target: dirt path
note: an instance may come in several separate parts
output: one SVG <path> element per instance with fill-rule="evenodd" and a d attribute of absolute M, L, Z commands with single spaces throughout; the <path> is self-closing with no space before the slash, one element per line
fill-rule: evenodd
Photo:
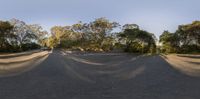
<path fill-rule="evenodd" d="M 42 51 L 38 52 L 39 51 L 35 52 L 29 52 L 25 54 L 24 55 L 24 52 L 22 56 L 20 52 L 20 56 L 15 56 L 18 55 L 18 54 L 5 55 L 8 56 L 10 57 L 8 58 L 0 58 L 0 64 L 4 64 L 13 63 L 22 62 L 30 60 L 34 58 L 40 57 L 48 54 L 50 52 L 46 51 Z M 12 56 L 14 57 L 11 57 Z"/>
<path fill-rule="evenodd" d="M 171 67 L 173 67 L 179 71 L 186 74 L 193 76 L 199 76 L 200 78 L 200 55 L 187 55 L 181 54 L 175 55 L 177 54 L 174 54 L 170 55 L 166 55 L 165 59 L 167 59 L 165 60 L 173 66 Z"/>

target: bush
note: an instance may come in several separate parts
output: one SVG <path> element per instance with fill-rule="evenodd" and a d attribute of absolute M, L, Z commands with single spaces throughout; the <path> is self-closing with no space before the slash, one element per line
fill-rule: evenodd
<path fill-rule="evenodd" d="M 184 45 L 180 48 L 180 52 L 178 53 L 200 53 L 200 46 L 194 45 Z"/>
<path fill-rule="evenodd" d="M 22 47 L 22 51 L 24 51 L 36 49 L 40 49 L 41 48 L 40 45 L 39 45 L 35 43 L 25 43 L 27 44 L 23 44 Z"/>

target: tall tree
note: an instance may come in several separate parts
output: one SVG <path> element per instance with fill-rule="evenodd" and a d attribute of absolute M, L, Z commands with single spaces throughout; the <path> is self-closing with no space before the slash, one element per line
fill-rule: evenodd
<path fill-rule="evenodd" d="M 200 43 L 200 21 L 194 21 L 193 23 L 184 25 L 180 25 L 177 31 L 176 32 L 180 37 L 181 41 L 183 44 L 184 45 L 188 45 L 192 44 L 199 45 Z"/>
<path fill-rule="evenodd" d="M 22 49 L 22 45 L 24 44 L 34 42 L 32 41 L 37 39 L 37 37 L 35 33 L 31 28 L 31 27 L 24 22 L 16 19 L 12 19 L 11 21 L 10 19 L 10 22 L 14 27 L 13 31 L 16 37 L 16 40 L 20 48 L 21 51 Z"/>
<path fill-rule="evenodd" d="M 178 35 L 174 33 L 170 33 L 169 31 L 164 31 L 160 36 L 160 40 L 158 41 L 162 44 L 162 48 L 161 48 L 163 52 L 169 53 L 172 52 L 178 52 L 180 45 L 180 39 Z"/>
<path fill-rule="evenodd" d="M 136 25 L 134 24 L 134 25 L 127 25 L 127 24 L 125 26 L 123 26 L 124 27 L 122 32 L 117 35 L 120 37 L 120 40 L 122 41 L 122 43 L 125 43 L 126 44 L 126 48 L 125 49 L 126 51 L 132 51 L 132 52 L 141 52 L 144 53 L 144 52 L 153 52 L 153 50 L 155 50 L 156 45 L 155 45 L 155 36 L 152 33 L 149 33 L 149 32 L 142 30 L 139 29 L 139 26 Z M 151 51 L 151 49 L 154 49 Z M 133 26 L 133 27 L 132 27 Z"/>
<path fill-rule="evenodd" d="M 116 22 L 110 22 L 108 19 L 104 18 L 99 18 L 89 24 L 89 28 L 91 32 L 91 33 L 95 34 L 93 36 L 95 41 L 96 40 L 101 46 L 103 44 L 100 42 L 104 42 L 103 41 L 106 36 L 106 35 L 110 34 L 113 29 L 119 26 L 120 25 Z"/>
<path fill-rule="evenodd" d="M 28 26 L 33 33 L 36 37 L 36 39 L 37 43 L 38 43 L 42 46 L 46 46 L 46 42 L 45 44 L 48 34 L 48 32 L 44 30 L 43 30 L 42 26 L 41 26 L 37 24 L 32 24 L 34 25 L 28 25 Z"/>
<path fill-rule="evenodd" d="M 7 49 L 8 50 L 12 48 L 8 48 L 11 46 L 12 39 L 14 38 L 14 34 L 12 32 L 13 27 L 10 23 L 6 21 L 7 22 L 3 21 L 0 21 L 0 51 L 6 50 Z"/>
<path fill-rule="evenodd" d="M 198 52 L 199 49 L 200 51 L 200 21 L 195 21 L 190 24 L 183 25 L 179 25 L 179 26 L 175 33 L 171 33 L 167 31 L 162 32 L 164 33 L 160 36 L 160 42 L 162 43 L 162 47 L 165 52 L 176 52 L 183 53 Z"/>

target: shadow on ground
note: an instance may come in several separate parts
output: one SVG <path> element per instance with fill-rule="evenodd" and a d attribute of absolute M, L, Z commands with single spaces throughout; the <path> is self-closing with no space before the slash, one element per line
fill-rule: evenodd
<path fill-rule="evenodd" d="M 0 77 L 15 76 L 20 74 L 24 72 L 26 72 L 32 69 L 42 63 L 48 56 L 48 52 L 37 52 L 37 54 L 35 54 L 36 52 L 32 53 L 29 53 L 25 55 L 9 55 L 8 57 L 6 56 L 2 58 L 0 58 Z"/>
<path fill-rule="evenodd" d="M 171 66 L 172 67 L 178 71 L 189 76 L 198 77 L 200 77 L 200 58 L 196 58 L 198 57 L 194 55 L 180 55 L 182 56 L 178 55 L 166 55 L 168 56 L 163 57 Z"/>
<path fill-rule="evenodd" d="M 3 99 L 69 99 L 199 99 L 200 85 L 199 87 L 200 78 L 186 75 L 178 71 L 171 67 L 169 63 L 162 58 L 163 57 L 157 55 L 153 56 L 124 55 L 112 56 L 109 55 L 105 56 L 73 56 L 63 55 L 58 51 L 54 51 L 46 60 L 37 67 L 28 72 L 23 73 L 23 74 L 11 77 L 0 78 L 0 97 Z"/>

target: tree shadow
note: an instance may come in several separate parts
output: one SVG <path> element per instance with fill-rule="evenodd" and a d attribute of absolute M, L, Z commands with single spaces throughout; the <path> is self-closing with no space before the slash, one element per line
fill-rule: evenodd
<path fill-rule="evenodd" d="M 184 61 L 195 65 L 199 65 L 200 67 L 200 62 L 196 62 L 186 61 Z"/>
<path fill-rule="evenodd" d="M 46 54 L 38 55 L 31 58 L 25 59 L 24 59 L 21 61 L 10 60 L 10 62 L 6 62 L 0 63 L 0 77 L 2 77 L 15 76 L 28 71 L 32 70 L 32 69 L 40 64 L 48 58 L 49 54 L 47 52 Z M 15 56 L 16 60 L 18 56 Z M 8 60 L 9 60 L 10 56 L 8 59 L 6 58 Z M 27 53 L 26 56 L 28 56 Z M 31 55 L 33 54 L 28 54 Z"/>
<path fill-rule="evenodd" d="M 167 63 L 171 65 L 170 66 L 181 73 L 191 77 L 200 77 L 200 68 L 197 67 L 199 66 L 196 66 L 200 64 L 199 62 L 195 62 L 189 61 L 179 60 L 175 58 L 171 59 L 169 58 L 161 57 L 167 62 L 169 62 Z M 184 55 L 183 57 L 185 57 Z"/>
<path fill-rule="evenodd" d="M 176 55 L 180 57 L 193 58 L 200 59 L 200 55 Z"/>
<path fill-rule="evenodd" d="M 133 56 L 117 57 L 122 59 L 117 59 L 117 62 L 115 59 L 116 56 L 111 56 L 114 57 L 112 61 L 104 63 L 102 62 L 97 62 L 99 63 L 93 62 L 96 60 L 91 60 L 83 58 L 81 58 L 77 56 L 73 56 L 69 55 L 71 56 L 63 56 L 65 59 L 67 65 L 66 65 L 68 70 L 75 72 L 86 78 L 88 78 L 93 81 L 102 82 L 106 79 L 107 82 L 110 82 L 118 80 L 125 80 L 132 79 L 143 73 L 146 69 L 145 62 L 141 61 L 144 59 L 142 58 L 147 56 L 145 55 Z M 96 56 L 101 58 L 97 58 L 95 59 L 106 58 L 109 56 Z M 68 68 L 69 66 L 70 68 L 70 69 Z M 82 76 L 81 78 L 83 78 Z M 123 59 L 124 58 L 126 59 Z"/>

